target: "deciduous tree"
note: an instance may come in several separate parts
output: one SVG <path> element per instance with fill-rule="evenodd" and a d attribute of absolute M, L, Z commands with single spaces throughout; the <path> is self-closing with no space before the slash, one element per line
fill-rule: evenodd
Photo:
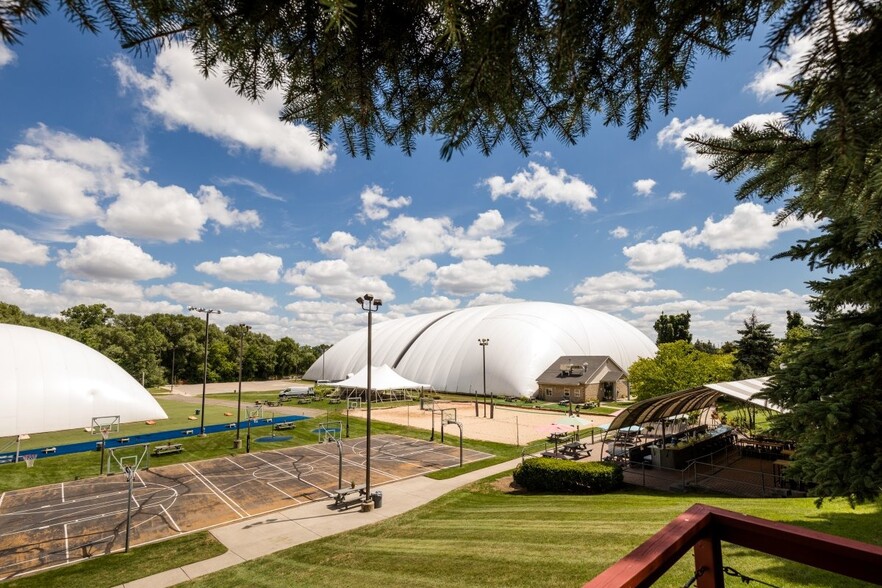
<path fill-rule="evenodd" d="M 671 343 L 664 343 L 658 346 L 658 352 L 654 358 L 641 358 L 631 365 L 628 376 L 632 389 L 640 400 L 711 383 L 730 380 L 732 376 L 733 356 L 726 354 L 710 354 L 699 351 L 686 341 L 678 341 Z"/>

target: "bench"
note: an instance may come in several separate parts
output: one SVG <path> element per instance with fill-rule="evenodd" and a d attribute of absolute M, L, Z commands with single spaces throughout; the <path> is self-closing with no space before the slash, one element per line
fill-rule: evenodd
<path fill-rule="evenodd" d="M 332 398 L 327 402 L 330 404 L 339 404 L 343 401 L 339 398 Z"/>
<path fill-rule="evenodd" d="M 301 398 L 298 400 L 298 404 L 307 404 L 311 403 L 312 400 L 310 398 L 306 397 L 305 398 Z"/>
<path fill-rule="evenodd" d="M 169 454 L 179 453 L 183 451 L 183 447 L 181 443 L 176 443 L 172 444 L 159 445 L 155 446 L 152 452 L 152 456 L 157 456 Z"/>
<path fill-rule="evenodd" d="M 274 426 L 274 430 L 281 430 L 294 429 L 295 427 L 295 423 L 291 421 L 286 421 L 288 422 L 283 422 L 275 424 Z"/>
<path fill-rule="evenodd" d="M 550 458 L 563 459 L 568 459 L 568 456 L 563 453 L 559 452 L 549 451 L 543 451 L 541 454 L 542 457 Z"/>
<path fill-rule="evenodd" d="M 365 485 L 361 484 L 348 487 L 336 488 L 332 493 L 335 505 L 341 505 L 345 503 L 348 496 L 356 493 L 358 497 L 365 495 Z"/>

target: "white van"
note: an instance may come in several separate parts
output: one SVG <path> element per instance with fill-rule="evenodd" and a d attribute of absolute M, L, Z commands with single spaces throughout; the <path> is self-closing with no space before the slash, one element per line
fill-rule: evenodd
<path fill-rule="evenodd" d="M 290 387 L 279 392 L 279 400 L 284 401 L 293 398 L 301 398 L 315 396 L 315 390 L 311 387 L 307 389 Z"/>

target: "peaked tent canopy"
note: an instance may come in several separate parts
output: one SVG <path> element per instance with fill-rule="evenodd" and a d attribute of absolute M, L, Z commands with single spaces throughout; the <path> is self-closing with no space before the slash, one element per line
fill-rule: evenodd
<path fill-rule="evenodd" d="M 766 409 L 782 412 L 781 408 L 760 397 L 770 378 L 758 378 L 736 381 L 709 384 L 659 396 L 636 402 L 619 413 L 609 425 L 609 430 L 619 430 L 627 427 L 660 420 L 713 406 L 721 396 L 727 396 L 751 403 Z"/>
<path fill-rule="evenodd" d="M 65 430 L 91 426 L 93 417 L 119 416 L 121 422 L 168 418 L 164 411 L 148 391 L 118 365 L 97 351 L 74 340 L 52 332 L 23 326 L 0 324 L 0 400 L 2 407 L 0 414 L 0 437 Z"/>
<path fill-rule="evenodd" d="M 390 367 L 385 364 L 381 366 L 373 366 L 371 376 L 371 388 L 374 390 L 401 390 L 428 389 L 432 387 L 430 385 L 413 382 L 401 376 Z M 333 383 L 333 385 L 341 388 L 362 389 L 367 389 L 367 365 L 357 373 L 342 381 Z"/>

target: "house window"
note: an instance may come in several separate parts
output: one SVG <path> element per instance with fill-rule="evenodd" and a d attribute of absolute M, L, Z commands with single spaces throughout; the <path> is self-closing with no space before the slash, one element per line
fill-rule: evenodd
<path fill-rule="evenodd" d="M 545 394 L 546 398 L 551 398 L 552 394 L 552 390 L 550 388 L 546 388 L 545 390 Z"/>
<path fill-rule="evenodd" d="M 570 394 L 570 390 L 567 388 L 565 388 L 564 391 L 564 398 L 569 398 Z"/>

